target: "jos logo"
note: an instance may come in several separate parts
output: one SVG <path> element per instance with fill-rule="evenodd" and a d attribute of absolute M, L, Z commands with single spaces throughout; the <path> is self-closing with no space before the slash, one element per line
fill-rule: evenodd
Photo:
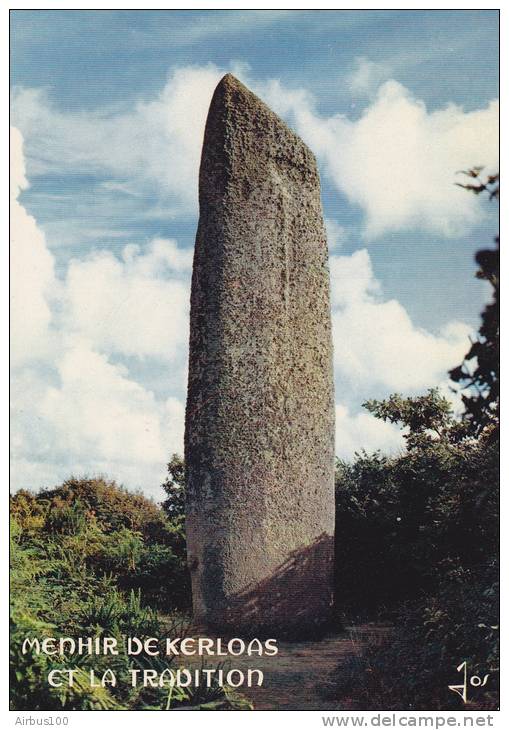
<path fill-rule="evenodd" d="M 464 675 L 463 680 L 463 684 L 459 685 L 449 685 L 448 688 L 452 691 L 460 695 L 465 704 L 467 701 L 467 689 L 469 684 L 473 687 L 484 687 L 488 681 L 489 674 L 484 675 L 484 679 L 477 675 L 472 675 L 468 682 L 468 677 L 467 662 L 465 661 L 456 668 L 459 673 L 463 670 Z"/>

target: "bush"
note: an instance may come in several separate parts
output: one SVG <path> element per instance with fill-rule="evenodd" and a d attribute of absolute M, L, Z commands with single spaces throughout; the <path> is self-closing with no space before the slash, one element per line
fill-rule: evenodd
<path fill-rule="evenodd" d="M 499 446 L 488 428 L 479 437 L 461 436 L 461 425 L 453 420 L 435 390 L 417 399 L 403 399 L 398 395 L 380 403 L 374 401 L 367 405 L 378 416 L 402 423 L 407 429 L 407 450 L 394 458 L 360 453 L 352 464 L 338 462 L 336 476 L 336 600 L 350 616 L 390 616 L 396 627 L 390 642 L 369 650 L 363 657 L 352 656 L 347 666 L 341 665 L 329 694 L 349 709 L 424 710 L 453 709 L 495 709 L 498 701 L 498 488 Z M 469 688 L 470 705 L 463 705 L 461 698 L 447 687 L 460 682 L 456 667 L 466 660 L 470 676 L 490 674 L 488 687 L 480 689 Z"/>
<path fill-rule="evenodd" d="M 221 687 L 182 689 L 132 687 L 125 681 L 131 668 L 153 668 L 161 671 L 170 665 L 171 658 L 127 656 L 123 649 L 118 655 L 57 657 L 20 652 L 26 636 L 115 636 L 123 647 L 122 636 L 173 638 L 186 634 L 187 618 L 174 612 L 190 605 L 190 591 L 186 563 L 183 520 L 173 520 L 159 507 L 141 495 L 131 494 L 111 482 L 100 479 L 70 480 L 59 487 L 35 495 L 23 490 L 11 497 L 11 708 L 15 710 L 43 710 L 74 709 L 84 710 L 171 709 L 180 706 L 205 704 L 205 709 L 250 709 L 250 704 Z M 73 687 L 54 688 L 47 686 L 48 671 L 65 667 L 77 668 Z M 91 667 L 98 674 L 108 668 L 124 679 L 117 686 L 90 687 L 89 676 Z"/>
<path fill-rule="evenodd" d="M 359 656 L 353 655 L 339 667 L 325 693 L 326 697 L 340 702 L 343 709 L 358 710 L 498 710 L 499 678 L 498 640 L 498 569 L 496 561 L 475 570 L 451 566 L 443 574 L 438 588 L 426 598 L 400 605 L 395 616 L 395 628 L 385 643 L 371 648 Z M 467 661 L 468 677 L 489 675 L 486 686 L 479 689 L 468 684 L 467 704 L 447 687 L 462 683 L 463 677 L 456 668 Z"/>
<path fill-rule="evenodd" d="M 376 454 L 360 454 L 353 464 L 338 462 L 336 473 L 336 591 L 341 604 L 370 613 L 374 608 L 389 609 L 400 601 L 415 598 L 436 589 L 443 572 L 443 562 L 453 561 L 466 568 L 491 560 L 498 550 L 498 446 L 487 440 L 473 440 L 455 444 L 444 439 L 427 444 L 426 448 L 410 449 L 398 457 L 389 458 Z"/>

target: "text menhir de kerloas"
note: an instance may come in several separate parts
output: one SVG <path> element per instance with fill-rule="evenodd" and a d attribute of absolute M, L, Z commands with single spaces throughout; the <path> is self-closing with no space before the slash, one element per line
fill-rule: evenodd
<path fill-rule="evenodd" d="M 121 641 L 115 637 L 63 637 L 25 638 L 22 645 L 22 654 L 31 653 L 49 655 L 119 655 L 122 651 L 131 656 L 143 654 L 150 656 L 254 656 L 275 656 L 278 652 L 276 639 L 261 640 L 256 638 L 246 641 L 240 638 L 225 640 L 220 638 L 194 637 L 160 639 L 156 637 L 141 638 L 125 636 Z"/>

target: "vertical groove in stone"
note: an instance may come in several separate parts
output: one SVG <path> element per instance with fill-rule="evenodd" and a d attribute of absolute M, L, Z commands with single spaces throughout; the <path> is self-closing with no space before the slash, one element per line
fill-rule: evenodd
<path fill-rule="evenodd" d="M 192 282 L 189 374 L 185 442 L 187 473 L 187 537 L 195 619 L 211 627 L 243 633 L 297 634 L 305 627 L 327 622 L 331 604 L 334 519 L 334 421 L 328 261 L 316 163 L 310 150 L 270 109 L 231 75 L 224 76 L 215 91 L 208 114 L 200 171 L 200 217 L 196 241 Z"/>

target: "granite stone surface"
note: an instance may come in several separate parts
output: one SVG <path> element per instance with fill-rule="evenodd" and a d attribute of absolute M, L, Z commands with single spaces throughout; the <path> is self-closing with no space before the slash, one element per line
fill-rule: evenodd
<path fill-rule="evenodd" d="M 301 635 L 327 623 L 331 611 L 334 531 L 334 402 L 327 242 L 322 217 L 319 176 L 313 154 L 294 132 L 238 80 L 228 73 L 215 89 L 206 125 L 199 179 L 200 212 L 192 279 L 189 373 L 185 439 L 187 478 L 187 506 L 186 527 L 195 619 L 205 626 L 239 635 Z"/>

